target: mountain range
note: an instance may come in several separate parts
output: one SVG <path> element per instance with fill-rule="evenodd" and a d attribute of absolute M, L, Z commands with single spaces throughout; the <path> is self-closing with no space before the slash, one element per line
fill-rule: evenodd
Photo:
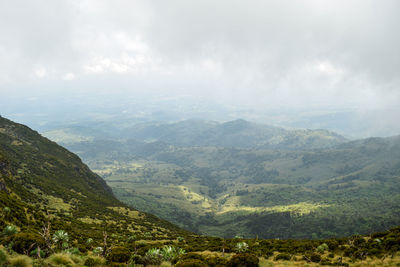
<path fill-rule="evenodd" d="M 81 125 L 56 129 L 44 133 L 51 138 L 58 137 L 59 142 L 82 157 L 84 161 L 110 185 L 118 199 L 135 208 L 154 214 L 189 230 L 204 234 L 228 237 L 237 236 L 271 238 L 324 238 L 366 233 L 382 230 L 400 224 L 400 151 L 400 137 L 382 138 L 373 138 L 351 141 L 335 133 L 323 130 L 291 130 L 239 120 L 222 123 L 197 120 L 187 120 L 173 123 L 141 123 L 124 127 L 112 134 L 102 135 L 100 131 L 91 131 Z M 74 143 L 74 137 L 79 137 Z"/>

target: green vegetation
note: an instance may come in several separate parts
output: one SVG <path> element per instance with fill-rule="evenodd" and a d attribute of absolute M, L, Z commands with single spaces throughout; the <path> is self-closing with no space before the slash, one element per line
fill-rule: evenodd
<path fill-rule="evenodd" d="M 23 125 L 14 123 L 0 116 L 0 219 L 1 237 L 15 240 L 14 245 L 16 250 L 21 253 L 25 250 L 34 250 L 35 246 L 29 247 L 33 244 L 46 244 L 46 254 L 56 249 L 66 249 L 76 247 L 76 243 L 83 245 L 89 237 L 94 240 L 90 246 L 94 247 L 100 245 L 103 241 L 105 231 L 107 235 L 107 241 L 111 242 L 135 234 L 138 238 L 159 239 L 176 236 L 185 236 L 186 232 L 167 222 L 159 219 L 152 215 L 136 211 L 117 200 L 102 178 L 92 172 L 78 157 Z M 152 236 L 144 236 L 145 232 L 150 232 Z"/>
<path fill-rule="evenodd" d="M 74 155 L 24 126 L 0 118 L 0 211 L 0 266 L 132 266 L 136 265 L 181 266 L 267 266 L 275 265 L 290 266 L 313 266 L 324 265 L 347 266 L 374 266 L 378 265 L 397 266 L 400 262 L 400 227 L 363 236 L 355 235 L 350 237 L 313 240 L 295 240 L 265 239 L 236 237 L 227 239 L 209 236 L 200 236 L 180 229 L 149 214 L 137 211 L 119 202 L 112 194 L 100 177 L 94 174 Z M 236 216 L 230 207 L 236 205 L 243 208 L 239 211 L 247 218 L 252 214 L 280 214 L 292 213 L 301 219 L 320 210 L 330 208 L 332 204 L 324 202 L 316 203 L 306 202 L 299 193 L 299 202 L 292 204 L 284 198 L 267 200 L 274 204 L 270 207 L 250 206 L 250 200 L 223 197 L 230 206 L 223 207 L 218 211 L 224 220 Z M 210 189 L 203 185 L 194 183 L 196 177 L 190 174 L 184 182 L 174 189 L 181 191 L 181 196 L 194 201 L 193 205 L 200 205 L 204 209 L 214 208 Z M 385 164 L 387 171 L 385 178 L 389 177 L 393 169 L 391 165 Z M 275 184 L 276 189 L 292 188 L 288 185 Z M 243 190 L 243 184 L 232 191 L 232 196 L 237 197 L 237 189 Z M 245 187 L 250 191 L 262 187 L 258 185 Z M 143 162 L 134 164 L 132 168 L 141 168 Z M 253 222 L 257 225 L 257 217 L 252 217 Z M 393 163 L 397 154 L 393 151 Z M 221 192 L 215 192 L 215 200 Z M 228 188 L 232 189 L 231 185 L 225 184 Z M 204 196 L 208 196 L 208 201 L 204 200 Z M 398 189 L 394 186 L 393 193 Z M 178 179 L 182 179 L 183 172 Z"/>
<path fill-rule="evenodd" d="M 97 143 L 76 143 L 70 148 L 81 152 L 89 166 L 106 180 L 120 200 L 133 207 L 154 214 L 189 230 L 203 234 L 228 237 L 239 235 L 247 237 L 274 238 L 328 238 L 381 231 L 400 224 L 400 177 L 400 137 L 392 138 L 376 138 L 346 143 L 327 150 L 305 151 L 275 151 L 259 149 L 246 149 L 219 147 L 176 147 L 171 145 L 150 143 L 143 145 L 140 151 L 132 147 L 130 159 L 117 145 L 110 149 L 110 154 L 100 152 L 92 153 L 89 148 Z M 129 142 L 120 141 L 120 146 L 129 147 Z"/>

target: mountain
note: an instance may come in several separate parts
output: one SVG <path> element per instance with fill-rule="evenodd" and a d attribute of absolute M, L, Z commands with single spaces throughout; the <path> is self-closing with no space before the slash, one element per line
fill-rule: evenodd
<path fill-rule="evenodd" d="M 53 230 L 61 229 L 67 231 L 72 238 L 83 242 L 89 237 L 99 241 L 103 239 L 103 231 L 108 231 L 110 243 L 120 238 L 125 238 L 131 235 L 135 235 L 139 237 L 150 236 L 155 239 L 169 238 L 187 233 L 177 227 L 152 215 L 138 211 L 125 205 L 115 198 L 110 188 L 101 177 L 94 173 L 81 161 L 79 157 L 27 127 L 0 117 L 0 207 L 3 211 L 7 207 L 10 211 L 0 219 L 0 229 L 10 224 L 16 225 L 23 232 L 37 232 L 49 221 Z"/>
<path fill-rule="evenodd" d="M 132 139 L 150 141 L 160 141 L 177 146 L 216 146 L 246 148 L 273 149 L 296 150 L 308 150 L 331 147 L 346 141 L 345 138 L 335 133 L 324 130 L 288 130 L 283 128 L 254 123 L 240 119 L 222 123 L 211 122 L 198 120 L 187 120 L 175 123 L 159 124 L 139 124 L 125 130 L 123 135 Z"/>
<path fill-rule="evenodd" d="M 189 120 L 176 123 L 161 124 L 155 123 L 138 124 L 135 128 L 124 128 L 126 139 L 96 139 L 65 144 L 70 149 L 79 154 L 91 168 L 105 179 L 119 199 L 130 206 L 154 214 L 189 230 L 204 234 L 229 237 L 237 235 L 249 237 L 276 238 L 323 238 L 381 231 L 400 224 L 400 137 L 377 138 L 349 141 L 333 133 L 322 130 L 287 130 L 239 120 L 223 123 Z M 272 140 L 287 140 L 273 144 Z"/>
<path fill-rule="evenodd" d="M 65 145 L 80 142 L 90 142 L 94 140 L 134 140 L 148 143 L 157 141 L 176 146 L 208 146 L 233 147 L 251 149 L 307 150 L 311 150 L 325 148 L 329 148 L 349 140 L 333 132 L 325 130 L 302 130 L 300 129 L 290 130 L 278 127 L 254 123 L 240 119 L 223 123 L 193 119 L 176 122 L 166 123 L 151 122 L 135 123 L 122 123 L 114 122 L 114 124 L 108 126 L 101 123 L 91 124 L 91 123 L 57 126 L 44 132 L 44 135 L 53 140 Z"/>

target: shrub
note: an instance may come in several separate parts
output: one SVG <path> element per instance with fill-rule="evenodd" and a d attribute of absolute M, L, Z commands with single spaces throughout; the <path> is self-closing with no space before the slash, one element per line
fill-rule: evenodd
<path fill-rule="evenodd" d="M 27 254 L 31 251 L 38 247 L 44 247 L 45 245 L 43 238 L 40 235 L 32 233 L 18 233 L 13 236 L 12 241 L 12 249 L 16 252 L 22 254 Z"/>
<path fill-rule="evenodd" d="M 211 267 L 223 267 L 227 265 L 228 264 L 228 260 L 226 258 L 220 257 L 208 257 L 205 262 Z"/>
<path fill-rule="evenodd" d="M 29 257 L 25 255 L 19 255 L 17 256 L 9 259 L 10 266 L 9 264 L 9 266 L 14 267 L 33 267 L 32 259 Z"/>
<path fill-rule="evenodd" d="M 292 256 L 290 254 L 286 253 L 281 253 L 277 255 L 276 255 L 274 259 L 275 261 L 282 260 L 289 260 L 287 261 L 291 260 Z"/>
<path fill-rule="evenodd" d="M 252 267 L 258 267 L 259 265 L 259 259 L 255 255 L 247 253 L 240 253 L 242 254 L 237 254 L 233 256 L 230 260 L 227 265 L 229 267 L 237 267 L 241 266 Z"/>
<path fill-rule="evenodd" d="M 103 248 L 101 247 L 95 247 L 97 248 L 93 249 L 93 253 L 94 255 L 98 255 L 98 256 L 102 254 L 103 252 Z"/>
<path fill-rule="evenodd" d="M 46 257 L 46 255 L 45 251 L 41 249 L 39 251 L 39 248 L 36 248 L 30 252 L 30 256 L 36 258 L 42 258 Z"/>
<path fill-rule="evenodd" d="M 247 251 L 249 247 L 247 243 L 245 242 L 240 242 L 236 244 L 235 249 L 237 252 L 238 253 L 243 253 Z"/>
<path fill-rule="evenodd" d="M 113 247 L 109 253 L 108 252 L 106 259 L 110 262 L 122 263 L 127 262 L 130 258 L 131 254 L 129 250 L 127 248 L 120 246 L 115 246 L 117 247 Z"/>
<path fill-rule="evenodd" d="M 2 235 L 6 237 L 14 235 L 18 232 L 18 228 L 14 225 L 9 225 L 5 227 L 2 232 Z"/>
<path fill-rule="evenodd" d="M 170 261 L 186 253 L 185 250 L 184 250 L 180 248 L 176 248 L 172 246 L 168 246 L 163 248 L 162 248 L 160 252 L 162 256 L 163 260 L 168 261 Z"/>
<path fill-rule="evenodd" d="M 204 262 L 200 260 L 196 259 L 185 259 L 187 260 L 180 261 L 174 266 L 179 267 L 208 267 L 208 265 Z"/>
<path fill-rule="evenodd" d="M 133 254 L 129 260 L 128 262 L 128 266 L 132 266 L 130 265 L 134 266 L 136 264 L 141 264 L 142 262 L 142 256 L 135 254 Z"/>
<path fill-rule="evenodd" d="M 5 265 L 8 261 L 8 256 L 7 252 L 3 249 L 0 249 L 0 266 L 5 266 Z"/>
<path fill-rule="evenodd" d="M 150 248 L 142 258 L 141 256 L 141 263 L 145 265 L 158 265 L 162 262 L 163 258 L 163 255 L 161 254 L 161 250 L 156 248 Z"/>
<path fill-rule="evenodd" d="M 172 264 L 171 263 L 167 261 L 163 261 L 160 265 L 160 267 L 172 267 Z"/>
<path fill-rule="evenodd" d="M 48 259 L 47 257 L 46 262 L 49 264 L 57 266 L 73 266 L 76 264 L 70 256 L 72 255 L 65 253 L 55 253 L 57 254 L 52 254 Z"/>
<path fill-rule="evenodd" d="M 81 254 L 80 250 L 76 247 L 73 247 L 69 249 L 65 252 L 67 252 L 74 255 L 79 255 Z"/>
<path fill-rule="evenodd" d="M 322 253 L 327 250 L 329 250 L 329 248 L 327 244 L 325 243 L 321 244 L 321 245 L 316 248 L 318 249 L 316 249 L 318 253 Z"/>
<path fill-rule="evenodd" d="M 310 253 L 312 254 L 307 254 L 303 256 L 303 259 L 307 261 L 316 262 L 320 262 L 321 260 L 321 256 L 319 254 L 315 253 Z"/>
<path fill-rule="evenodd" d="M 68 248 L 68 244 L 69 238 L 68 233 L 63 230 L 57 230 L 53 235 L 53 241 L 58 247 L 62 249 L 66 249 Z"/>
<path fill-rule="evenodd" d="M 207 260 L 201 255 L 197 253 L 191 252 L 189 252 L 189 253 L 181 255 L 178 257 L 172 260 L 172 263 L 175 264 L 179 261 L 184 261 L 190 259 L 194 259 L 202 261 L 203 261 Z"/>
<path fill-rule="evenodd" d="M 84 263 L 85 266 L 92 267 L 101 266 L 105 266 L 106 262 L 104 258 L 97 256 L 91 256 L 87 257 Z"/>

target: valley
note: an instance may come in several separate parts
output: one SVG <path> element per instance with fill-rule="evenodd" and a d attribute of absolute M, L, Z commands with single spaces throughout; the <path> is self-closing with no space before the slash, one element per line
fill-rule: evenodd
<path fill-rule="evenodd" d="M 400 262 L 399 253 L 400 228 L 396 227 L 386 231 L 355 235 L 356 231 L 368 231 L 372 228 L 389 228 L 396 223 L 397 196 L 398 138 L 371 139 L 341 144 L 337 147 L 326 150 L 298 151 L 280 151 L 214 147 L 180 147 L 152 142 L 148 143 L 118 140 L 81 142 L 73 144 L 86 156 L 86 161 L 112 185 L 114 192 L 125 204 L 116 199 L 107 184 L 89 169 L 77 156 L 25 126 L 0 117 L 0 258 L 0 265 L 11 266 L 145 266 L 185 266 L 193 264 L 197 266 L 317 266 L 322 265 L 349 266 L 396 266 Z M 199 235 L 182 229 L 149 213 L 134 209 L 126 204 L 152 210 L 186 228 L 209 234 Z M 341 230 L 350 233 L 346 238 L 321 238 L 321 236 L 339 235 Z M 349 157 L 361 157 L 356 166 L 349 164 Z M 291 179 L 298 170 L 305 178 Z M 327 166 L 333 177 L 324 180 Z M 275 235 L 291 238 L 263 238 Z M 309 239 L 297 240 L 303 236 L 311 235 Z M 375 219 L 375 226 L 368 217 Z"/>
<path fill-rule="evenodd" d="M 380 231 L 400 224 L 400 182 L 400 137 L 374 138 L 355 141 L 348 141 L 336 134 L 325 131 L 297 130 L 292 131 L 255 124 L 241 120 L 221 124 L 198 121 L 187 121 L 169 124 L 150 124 L 128 127 L 115 134 L 120 138 L 95 138 L 91 141 L 67 142 L 66 146 L 82 157 L 89 167 L 105 179 L 119 199 L 130 206 L 156 215 L 188 230 L 203 234 L 223 237 L 298 238 L 329 238 Z M 275 144 L 270 140 L 286 140 Z M 76 134 L 83 135 L 80 131 L 75 128 Z M 228 136 L 222 139 L 224 131 Z"/>

